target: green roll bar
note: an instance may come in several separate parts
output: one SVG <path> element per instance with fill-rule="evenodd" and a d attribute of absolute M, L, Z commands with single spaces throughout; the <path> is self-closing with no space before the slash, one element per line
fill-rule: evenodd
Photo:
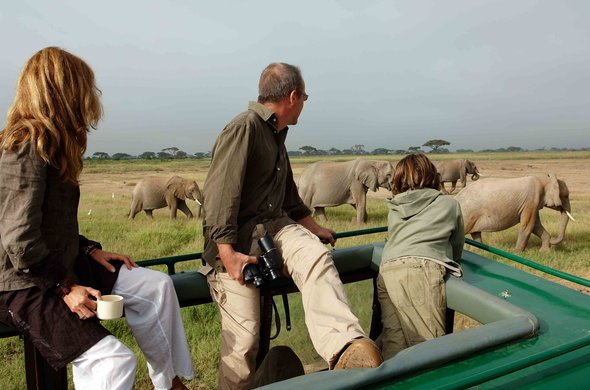
<path fill-rule="evenodd" d="M 590 280 L 571 274 L 551 268 L 533 261 L 471 239 L 465 238 L 465 243 L 476 247 L 510 260 L 514 261 L 534 269 L 541 271 L 545 273 L 583 286 L 590 287 Z M 176 273 L 175 268 L 175 264 L 180 262 L 201 259 L 202 257 L 202 252 L 189 254 L 137 261 L 137 265 L 144 266 L 166 265 L 168 274 L 172 275 Z M 387 226 L 378 227 L 335 233 L 334 238 L 339 239 L 377 233 L 387 232 Z"/>

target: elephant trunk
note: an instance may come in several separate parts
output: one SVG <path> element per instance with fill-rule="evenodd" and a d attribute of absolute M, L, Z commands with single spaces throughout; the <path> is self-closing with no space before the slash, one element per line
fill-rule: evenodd
<path fill-rule="evenodd" d="M 551 245 L 556 245 L 560 243 L 564 240 L 566 228 L 568 224 L 570 217 L 573 221 L 573 217 L 571 217 L 571 215 L 568 210 L 562 209 L 561 212 L 561 219 L 560 217 L 558 236 L 550 240 Z"/>
<path fill-rule="evenodd" d="M 480 176 L 479 172 L 477 168 L 475 168 L 474 172 L 472 172 L 471 180 L 472 179 L 474 181 L 478 180 L 480 177 Z"/>

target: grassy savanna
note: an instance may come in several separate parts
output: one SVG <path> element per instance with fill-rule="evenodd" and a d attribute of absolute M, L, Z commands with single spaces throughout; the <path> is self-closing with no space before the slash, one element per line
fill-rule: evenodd
<path fill-rule="evenodd" d="M 155 210 L 153 222 L 142 213 L 133 220 L 127 219 L 132 189 L 136 182 L 147 175 L 167 176 L 175 174 L 194 179 L 202 186 L 207 172 L 209 160 L 155 161 L 87 161 L 81 181 L 82 192 L 79 213 L 80 229 L 83 234 L 101 242 L 107 250 L 130 254 L 137 260 L 198 252 L 202 250 L 201 220 L 188 220 L 181 212 L 176 220 L 169 220 L 165 209 Z M 590 152 L 525 152 L 458 155 L 436 155 L 433 159 L 466 157 L 476 162 L 483 177 L 513 177 L 550 172 L 554 172 L 567 183 L 571 193 L 572 213 L 577 221 L 569 223 L 565 242 L 553 248 L 550 253 L 539 253 L 540 241 L 536 236 L 531 237 L 527 249 L 520 255 L 560 270 L 588 278 L 590 274 L 590 201 Z M 216 381 L 219 340 L 219 325 L 216 307 L 211 303 L 181 310 L 198 377 L 186 384 L 193 389 L 215 388 Z M 387 212 L 384 202 L 387 192 L 381 189 L 378 193 L 369 193 L 368 210 L 369 219 L 366 225 L 360 226 L 351 222 L 356 212 L 348 205 L 326 209 L 329 220 L 324 224 L 338 232 L 361 228 L 386 225 Z M 304 323 L 300 300 L 296 294 L 291 294 L 290 301 L 293 330 L 287 333 L 284 327 L 273 345 L 283 344 L 291 346 L 308 366 L 322 367 L 323 363 L 313 350 Z M 24 365 L 22 358 L 22 343 L 18 338 L 0 339 L 0 348 L 3 364 L 0 370 L 0 389 L 25 389 Z M 365 329 L 369 330 L 372 297 L 370 281 L 345 286 L 354 310 L 359 316 Z M 103 322 L 119 338 L 136 351 L 139 359 L 136 389 L 152 389 L 143 358 L 134 341 L 124 320 Z M 483 234 L 484 242 L 511 252 L 516 240 L 516 227 L 502 232 Z M 320 160 L 344 161 L 355 157 L 348 156 L 291 158 L 296 177 L 308 163 Z M 384 240 L 387 235 L 381 234 L 339 240 L 336 247 L 340 247 Z M 544 208 L 540 213 L 544 226 L 554 235 L 557 230 L 558 213 Z M 200 261 L 177 264 L 177 270 L 200 268 Z M 401 156 L 367 156 L 367 158 L 397 160 Z M 284 317 L 281 300 L 276 298 L 283 325 Z M 194 209 L 194 202 L 189 202 L 189 206 Z M 572 287 L 583 291 L 578 285 Z M 468 246 L 468 250 L 479 251 Z M 542 276 L 540 272 L 530 271 Z"/>

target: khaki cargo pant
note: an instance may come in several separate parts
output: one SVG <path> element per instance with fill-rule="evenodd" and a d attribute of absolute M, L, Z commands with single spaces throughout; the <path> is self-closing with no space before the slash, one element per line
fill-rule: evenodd
<path fill-rule="evenodd" d="M 377 282 L 378 290 L 378 296 L 382 312 L 383 331 L 380 338 L 383 356 L 386 360 L 404 349 L 424 341 L 444 335 L 445 329 L 446 295 L 444 277 L 446 271 L 445 267 L 425 258 L 407 256 L 388 261 L 381 264 Z"/>
<path fill-rule="evenodd" d="M 294 224 L 283 227 L 273 239 L 284 260 L 284 274 L 292 278 L 301 293 L 306 325 L 314 347 L 320 356 L 333 366 L 336 355 L 353 339 L 365 336 L 357 318 L 352 312 L 342 284 L 332 259 L 330 251 L 316 236 L 300 225 Z M 214 271 L 207 276 L 212 297 L 219 307 L 222 327 L 219 378 L 219 389 L 246 389 L 251 388 L 256 367 L 255 362 L 258 351 L 260 320 L 260 297 L 259 290 L 251 284 L 242 285 L 230 279 L 227 273 Z M 253 235 L 256 240 L 264 234 L 263 225 L 258 225 Z M 252 249 L 252 255 L 260 255 L 255 240 Z"/>

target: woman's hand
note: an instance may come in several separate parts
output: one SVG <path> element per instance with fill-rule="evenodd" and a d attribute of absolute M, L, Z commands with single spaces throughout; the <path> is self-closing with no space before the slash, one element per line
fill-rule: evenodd
<path fill-rule="evenodd" d="M 79 285 L 73 285 L 70 292 L 62 298 L 71 311 L 79 316 L 79 318 L 83 320 L 94 317 L 96 314 L 96 302 L 89 297 L 92 296 L 98 300 L 101 296 L 101 292 L 92 288 Z"/>
<path fill-rule="evenodd" d="M 124 262 L 126 267 L 130 270 L 139 266 L 132 260 L 130 256 L 113 253 L 102 250 L 97 248 L 90 253 L 90 257 L 102 265 L 111 272 L 115 272 L 115 267 L 109 263 L 112 260 L 119 260 Z"/>

